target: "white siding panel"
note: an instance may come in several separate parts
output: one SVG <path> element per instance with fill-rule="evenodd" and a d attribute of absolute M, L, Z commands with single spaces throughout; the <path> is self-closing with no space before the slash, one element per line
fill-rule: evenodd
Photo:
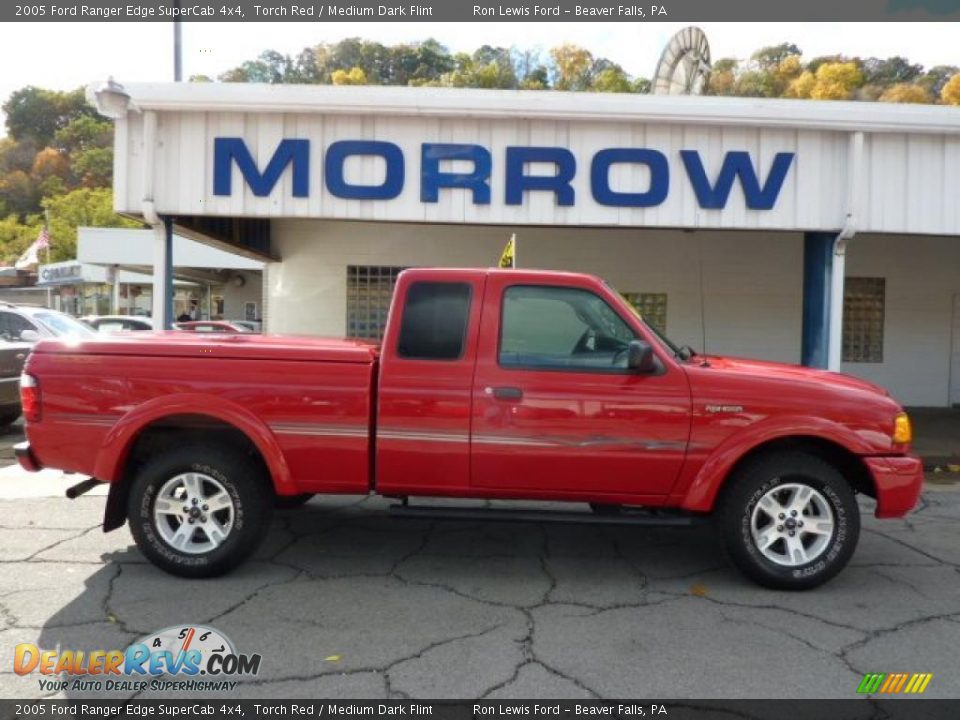
<path fill-rule="evenodd" d="M 207 112 L 182 113 L 161 112 L 156 169 L 158 210 L 174 214 L 200 214 L 485 224 L 838 230 L 846 213 L 849 134 L 825 130 L 702 124 L 603 122 L 597 120 L 507 119 L 334 114 Z M 960 137 L 931 134 L 879 133 L 866 135 L 858 223 L 860 231 L 913 232 L 960 235 L 960 210 L 953 198 L 960 196 Z M 323 175 L 323 154 L 332 142 L 351 139 L 373 139 L 393 142 L 403 149 L 405 165 L 404 187 L 399 197 L 385 201 L 344 200 L 328 193 Z M 589 166 L 596 151 L 612 147 L 650 147 L 666 154 L 670 165 L 670 193 L 663 204 L 650 208 L 605 207 L 592 199 Z M 230 197 L 213 196 L 213 141 L 223 136 L 242 137 L 262 171 L 284 137 L 310 139 L 310 198 L 292 197 L 292 170 L 287 168 L 269 197 L 257 199 L 245 184 L 237 165 L 232 166 L 233 192 Z M 712 185 L 728 151 L 748 151 L 762 185 L 778 152 L 796 153 L 774 208 L 768 211 L 747 209 L 741 183 L 735 182 L 724 210 L 701 209 L 679 154 L 684 148 L 698 151 Z M 468 190 L 442 190 L 437 204 L 420 201 L 421 143 L 477 143 L 492 152 L 491 205 L 475 205 Z M 574 207 L 559 207 L 550 192 L 528 192 L 521 207 L 505 205 L 505 153 L 511 145 L 568 147 L 577 159 Z M 117 136 L 118 207 L 135 213 L 140 207 L 142 120 L 132 113 Z M 383 180 L 384 162 L 375 156 L 349 159 L 348 175 L 355 182 L 377 184 Z M 643 166 L 616 168 L 611 180 L 621 191 L 641 191 L 649 186 L 649 171 Z M 548 165 L 531 167 L 530 172 L 550 172 Z"/>

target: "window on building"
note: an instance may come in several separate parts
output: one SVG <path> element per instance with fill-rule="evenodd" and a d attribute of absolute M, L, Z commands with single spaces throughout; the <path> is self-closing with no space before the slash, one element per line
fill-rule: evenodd
<path fill-rule="evenodd" d="M 843 319 L 842 358 L 844 362 L 871 363 L 883 363 L 885 291 L 885 278 L 847 277 L 845 283 Z"/>
<path fill-rule="evenodd" d="M 499 362 L 502 366 L 510 367 L 607 371 L 627 368 L 627 346 L 636 336 L 619 315 L 600 297 L 588 291 L 572 288 L 540 286 L 512 286 L 504 294 Z"/>
<path fill-rule="evenodd" d="M 352 266 L 347 266 L 347 283 L 346 328 L 348 336 L 352 337 L 381 340 L 385 329 L 387 315 L 397 277 L 404 268 L 392 266 Z"/>
<path fill-rule="evenodd" d="M 667 293 L 622 293 L 628 303 L 634 307 L 644 320 L 648 324 L 660 333 L 665 335 L 667 330 Z"/>
<path fill-rule="evenodd" d="M 441 360 L 455 360 L 462 355 L 469 313 L 471 289 L 467 283 L 435 282 L 416 282 L 409 287 L 405 301 L 397 350 L 400 357 L 412 359 Z"/>

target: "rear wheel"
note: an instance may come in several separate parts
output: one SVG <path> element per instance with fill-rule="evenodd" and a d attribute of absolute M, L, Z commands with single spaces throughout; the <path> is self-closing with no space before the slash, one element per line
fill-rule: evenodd
<path fill-rule="evenodd" d="M 176 575 L 195 578 L 220 575 L 237 566 L 255 550 L 267 532 L 272 508 L 272 490 L 258 468 L 238 449 L 197 445 L 180 448 L 156 456 L 143 466 L 134 479 L 129 498 L 128 515 L 132 533 L 139 548 L 149 560 L 162 569 Z"/>
<path fill-rule="evenodd" d="M 820 458 L 800 452 L 785 452 L 763 456 L 749 461 L 731 478 L 719 508 L 719 525 L 727 553 L 738 569 L 758 583 L 770 588 L 796 590 L 813 588 L 832 578 L 846 565 L 855 550 L 860 528 L 859 510 L 853 490 L 837 469 Z"/>

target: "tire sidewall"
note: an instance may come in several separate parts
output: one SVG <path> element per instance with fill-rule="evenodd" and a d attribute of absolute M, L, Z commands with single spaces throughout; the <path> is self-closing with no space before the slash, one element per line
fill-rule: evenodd
<path fill-rule="evenodd" d="M 804 462 L 791 467 L 788 459 L 783 462 L 759 464 L 741 477 L 733 491 L 725 509 L 723 521 L 727 549 L 735 564 L 749 576 L 764 585 L 781 589 L 805 589 L 819 585 L 836 575 L 846 564 L 854 552 L 859 533 L 859 513 L 854 494 L 840 474 L 827 464 L 818 462 Z M 816 558 L 801 566 L 782 566 L 765 557 L 754 542 L 751 528 L 753 512 L 762 497 L 778 486 L 798 483 L 807 485 L 823 495 L 833 514 L 834 530 L 827 548 Z"/>
<path fill-rule="evenodd" d="M 269 503 L 265 501 L 262 483 L 233 458 L 220 453 L 199 449 L 183 449 L 167 457 L 148 462 L 138 475 L 131 490 L 128 517 L 135 540 L 149 560 L 168 572 L 193 577 L 202 577 L 222 574 L 236 565 L 249 555 L 262 538 L 269 515 Z M 225 541 L 215 549 L 201 554 L 190 554 L 177 551 L 161 538 L 155 524 L 154 507 L 157 496 L 164 484 L 177 475 L 190 472 L 205 474 L 220 482 L 233 501 L 233 525 Z"/>

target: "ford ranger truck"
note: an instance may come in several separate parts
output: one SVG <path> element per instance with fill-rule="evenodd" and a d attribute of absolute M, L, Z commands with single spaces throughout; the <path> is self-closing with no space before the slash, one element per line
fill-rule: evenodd
<path fill-rule="evenodd" d="M 318 493 L 376 494 L 400 500 L 391 510 L 400 516 L 511 519 L 677 527 L 712 519 L 734 566 L 768 588 L 803 589 L 817 586 L 841 571 L 854 552 L 860 529 L 859 493 L 875 498 L 877 518 L 901 517 L 916 505 L 923 480 L 920 460 L 910 453 L 911 427 L 903 408 L 878 387 L 846 375 L 782 364 L 703 355 L 676 346 L 644 322 L 615 291 L 595 276 L 525 270 L 412 269 L 400 274 L 381 345 L 363 341 L 245 334 L 147 333 L 37 344 L 26 365 L 21 392 L 28 441 L 17 447 L 18 462 L 29 471 L 47 467 L 91 476 L 68 491 L 68 497 L 109 482 L 104 531 L 129 523 L 136 544 L 150 561 L 172 574 L 199 578 L 225 573 L 250 555 L 266 534 L 275 505 L 293 506 Z M 440 498 L 570 502 L 572 510 L 551 513 L 530 505 L 494 510 L 426 500 Z"/>

